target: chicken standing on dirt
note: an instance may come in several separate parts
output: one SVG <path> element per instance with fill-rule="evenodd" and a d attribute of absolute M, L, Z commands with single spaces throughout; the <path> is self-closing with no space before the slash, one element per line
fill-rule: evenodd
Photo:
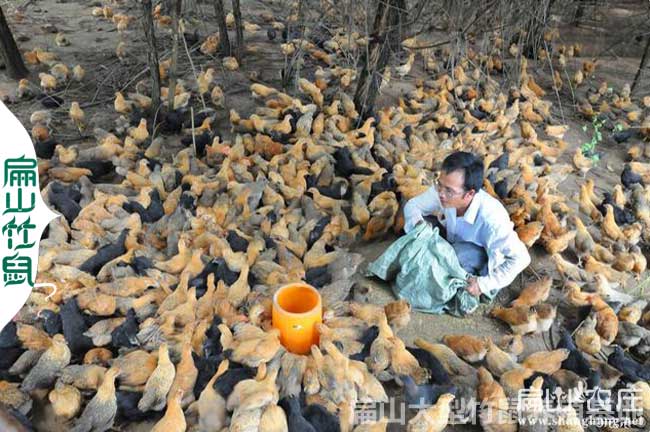
<path fill-rule="evenodd" d="M 181 405 L 181 401 L 183 397 L 183 390 L 178 389 L 170 398 L 167 403 L 167 408 L 164 416 L 161 420 L 157 422 L 151 430 L 151 432 L 185 432 L 187 426 L 185 417 Z"/>
<path fill-rule="evenodd" d="M 149 410 L 160 411 L 165 407 L 167 395 L 174 381 L 175 373 L 175 368 L 169 357 L 169 353 L 167 343 L 162 343 L 159 349 L 158 358 L 158 365 L 152 374 L 146 382 L 142 398 L 138 404 L 138 409 L 144 412 Z"/>
<path fill-rule="evenodd" d="M 103 382 L 95 395 L 84 409 L 83 413 L 76 422 L 70 432 L 103 432 L 112 429 L 117 410 L 117 402 L 115 390 L 115 379 L 119 374 L 119 369 L 111 368 L 106 374 Z"/>
<path fill-rule="evenodd" d="M 71 357 L 71 353 L 66 343 L 64 336 L 60 334 L 56 334 L 52 339 L 52 346 L 45 351 L 36 364 L 27 375 L 23 381 L 22 388 L 26 393 L 38 388 L 51 388 L 56 378 L 65 367 L 69 364 Z"/>
<path fill-rule="evenodd" d="M 454 396 L 450 394 L 442 394 L 437 401 L 432 407 L 426 409 L 420 410 L 416 416 L 410 420 L 407 426 L 407 432 L 441 432 L 447 427 L 450 410 L 450 403 L 454 400 Z"/>

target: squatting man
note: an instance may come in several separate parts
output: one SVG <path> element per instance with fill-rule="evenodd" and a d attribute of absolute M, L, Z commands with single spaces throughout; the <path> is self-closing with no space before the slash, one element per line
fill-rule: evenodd
<path fill-rule="evenodd" d="M 465 289 L 476 298 L 483 294 L 493 297 L 497 291 L 508 285 L 529 265 L 531 260 L 527 249 L 514 230 L 507 211 L 501 203 L 482 189 L 484 177 L 484 165 L 481 159 L 471 153 L 465 152 L 455 152 L 447 157 L 442 164 L 441 174 L 436 183 L 423 193 L 409 200 L 404 209 L 405 224 L 404 228 L 407 233 L 420 223 L 430 223 L 440 228 L 441 233 L 453 247 L 461 265 L 471 275 Z M 434 213 L 441 214 L 441 220 L 435 216 L 431 217 Z"/>

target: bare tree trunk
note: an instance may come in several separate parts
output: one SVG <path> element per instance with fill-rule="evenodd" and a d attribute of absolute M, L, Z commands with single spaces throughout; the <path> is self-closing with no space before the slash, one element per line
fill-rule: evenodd
<path fill-rule="evenodd" d="M 25 65 L 15 42 L 13 35 L 5 18 L 2 8 L 0 8 L 0 51 L 4 59 L 8 76 L 14 79 L 20 79 L 26 77 L 29 73 Z"/>
<path fill-rule="evenodd" d="M 405 0 L 397 0 L 393 7 L 398 9 L 389 13 L 390 18 L 390 27 L 395 30 L 389 32 L 390 40 L 389 39 L 391 51 L 397 56 L 401 50 L 401 43 L 403 39 L 404 31 L 403 25 L 407 17 L 407 6 Z"/>
<path fill-rule="evenodd" d="M 537 54 L 539 50 L 543 45 L 543 40 L 544 34 L 550 15 L 551 8 L 555 0 L 542 0 L 536 4 L 533 11 L 528 12 L 530 17 L 525 27 L 526 29 L 526 35 L 525 42 L 523 45 L 523 53 L 526 57 L 533 58 L 537 58 Z"/>
<path fill-rule="evenodd" d="M 400 18 L 394 15 L 400 14 L 400 7 L 404 5 L 404 0 L 379 0 L 372 29 L 368 54 L 363 60 L 363 67 L 357 85 L 354 98 L 355 106 L 361 118 L 366 118 L 372 113 L 382 80 L 382 74 L 390 59 L 391 45 L 399 44 L 399 26 L 390 25 L 399 22 Z"/>
<path fill-rule="evenodd" d="M 231 56 L 231 49 L 226 22 L 226 17 L 223 5 L 223 0 L 213 0 L 214 8 L 220 35 L 221 52 L 223 56 Z"/>
<path fill-rule="evenodd" d="M 299 45 L 290 59 L 285 59 L 285 64 L 281 72 L 282 76 L 282 88 L 285 90 L 292 88 L 296 78 L 297 70 L 296 66 L 298 61 L 303 56 L 303 50 L 300 44 Z M 298 39 L 303 40 L 305 26 L 304 25 L 304 13 L 303 0 L 298 0 L 297 11 L 297 19 L 295 22 L 287 21 L 287 42 L 293 40 L 292 34 L 294 33 L 293 27 L 296 26 L 300 29 Z"/>
<path fill-rule="evenodd" d="M 151 94 L 152 102 L 152 110 L 153 116 L 158 111 L 161 101 L 161 81 L 159 67 L 159 62 L 155 36 L 152 11 L 152 4 L 151 0 L 142 0 L 144 16 L 144 31 L 148 46 L 148 63 L 150 71 L 152 83 L 152 90 Z"/>
<path fill-rule="evenodd" d="M 574 16 L 573 23 L 575 26 L 579 26 L 580 22 L 580 21 L 584 15 L 585 5 L 585 0 L 578 0 L 576 11 Z"/>
<path fill-rule="evenodd" d="M 173 29 L 172 61 L 171 63 L 169 79 L 168 104 L 169 111 L 174 111 L 174 101 L 176 84 L 178 55 L 179 35 L 180 30 L 179 27 L 179 19 L 181 14 L 182 4 L 182 0 L 174 0 L 174 4 L 172 9 Z"/>
<path fill-rule="evenodd" d="M 244 43 L 243 25 L 241 12 L 240 5 L 240 0 L 232 0 L 233 15 L 235 19 L 236 39 L 236 49 L 235 54 L 238 61 L 241 61 L 242 55 L 243 55 Z"/>
<path fill-rule="evenodd" d="M 648 35 L 646 43 L 642 57 L 640 62 L 639 67 L 636 73 L 631 86 L 631 91 L 633 92 L 638 83 L 641 76 L 648 60 L 650 48 L 650 35 Z"/>
<path fill-rule="evenodd" d="M 163 15 L 168 14 L 172 12 L 174 5 L 173 6 L 174 0 L 161 0 L 161 12 Z"/>

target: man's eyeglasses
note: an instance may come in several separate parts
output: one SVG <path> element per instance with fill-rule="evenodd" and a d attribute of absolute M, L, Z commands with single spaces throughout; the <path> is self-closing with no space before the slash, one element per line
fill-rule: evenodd
<path fill-rule="evenodd" d="M 443 196 L 446 198 L 450 198 L 459 196 L 463 195 L 466 191 L 456 191 L 445 186 L 441 185 L 441 183 L 436 179 L 434 184 L 435 184 L 436 189 L 438 192 L 438 194 Z"/>

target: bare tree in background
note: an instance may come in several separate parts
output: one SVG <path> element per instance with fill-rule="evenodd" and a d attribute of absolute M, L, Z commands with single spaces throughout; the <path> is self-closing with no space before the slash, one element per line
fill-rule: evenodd
<path fill-rule="evenodd" d="M 366 54 L 362 59 L 363 66 L 358 81 L 354 97 L 354 103 L 362 119 L 366 118 L 373 110 L 382 80 L 382 74 L 389 61 L 392 47 L 396 47 L 400 44 L 399 35 L 400 28 L 399 23 L 402 19 L 399 15 L 404 13 L 404 0 L 378 0 L 372 31 L 369 38 L 369 46 Z"/>
<path fill-rule="evenodd" d="M 646 42 L 645 46 L 640 62 L 639 67 L 636 73 L 631 86 L 631 91 L 635 91 L 634 90 L 638 83 L 648 60 L 650 48 L 650 34 L 646 38 Z"/>
<path fill-rule="evenodd" d="M 178 51 L 180 27 L 179 22 L 182 6 L 182 0 L 173 0 L 174 2 L 172 9 L 172 29 L 173 33 L 172 52 L 172 60 L 170 70 L 169 78 L 168 107 L 171 112 L 174 108 L 174 102 L 176 86 L 178 55 Z"/>
<path fill-rule="evenodd" d="M 233 15 L 235 20 L 236 38 L 236 46 L 235 55 L 238 61 L 242 61 L 241 60 L 243 53 L 244 44 L 243 25 L 241 12 L 240 5 L 240 0 L 232 0 Z"/>
<path fill-rule="evenodd" d="M 301 44 L 299 44 L 293 55 L 289 58 L 285 58 L 285 64 L 281 72 L 282 78 L 282 88 L 286 90 L 292 88 L 295 83 L 299 65 L 303 55 L 303 49 Z M 303 0 L 298 0 L 297 7 L 296 20 L 289 19 L 286 24 L 287 40 L 289 41 L 293 40 L 293 36 L 296 32 L 295 31 L 296 26 L 299 29 L 298 34 L 298 39 L 302 39 L 304 35 L 304 31 L 305 11 L 303 5 Z"/>
<path fill-rule="evenodd" d="M 544 45 L 544 33 L 547 27 L 554 0 L 541 0 L 531 4 L 524 4 L 524 8 L 521 12 L 525 18 L 521 24 L 521 29 L 524 30 L 524 40 L 522 45 L 524 54 L 530 58 L 537 58 L 537 54 Z M 520 18 L 515 16 L 518 21 Z"/>
<path fill-rule="evenodd" d="M 586 1 L 584 0 L 577 0 L 577 6 L 575 14 L 573 19 L 573 23 L 575 26 L 579 26 L 581 20 L 584 15 Z"/>
<path fill-rule="evenodd" d="M 213 1 L 217 23 L 220 35 L 221 52 L 223 56 L 231 56 L 231 49 L 226 22 L 226 17 L 224 8 L 223 4 L 223 0 L 213 0 Z"/>
<path fill-rule="evenodd" d="M 0 51 L 4 59 L 8 76 L 14 79 L 20 79 L 26 77 L 29 73 L 25 65 L 15 42 L 13 35 L 5 18 L 2 8 L 0 8 Z"/>
<path fill-rule="evenodd" d="M 159 62 L 155 36 L 152 9 L 152 4 L 151 0 L 142 0 L 143 12 L 144 13 L 143 22 L 145 35 L 148 47 L 148 65 L 150 70 L 152 85 L 152 90 L 151 94 L 152 102 L 152 112 L 155 113 L 157 112 L 161 102 L 161 81 L 159 67 Z"/>

